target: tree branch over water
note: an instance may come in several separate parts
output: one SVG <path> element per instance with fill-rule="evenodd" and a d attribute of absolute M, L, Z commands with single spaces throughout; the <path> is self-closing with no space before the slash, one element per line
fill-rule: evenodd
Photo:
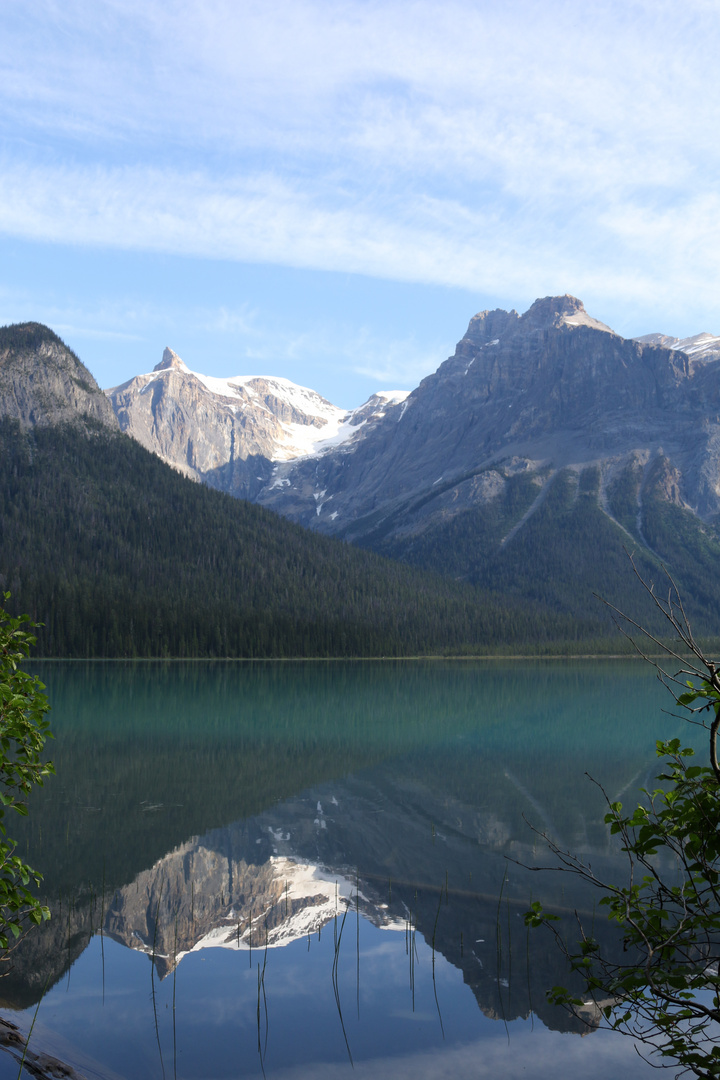
<path fill-rule="evenodd" d="M 678 739 L 657 742 L 656 751 L 662 763 L 656 788 L 641 788 L 639 804 L 627 813 L 619 801 L 611 801 L 600 784 L 608 808 L 604 821 L 627 857 L 627 876 L 623 882 L 602 879 L 585 861 L 541 832 L 561 871 L 572 873 L 602 893 L 599 903 L 622 934 L 617 950 L 602 945 L 576 912 L 578 936 L 572 944 L 562 937 L 554 915 L 535 902 L 525 916 L 527 925 L 549 927 L 571 970 L 583 976 L 586 996 L 580 998 L 561 985 L 548 990 L 548 999 L 579 1016 L 592 1005 L 607 1026 L 631 1036 L 647 1049 L 650 1062 L 704 1078 L 720 1076 L 720 774 L 716 741 L 720 724 L 720 681 L 717 663 L 707 657 L 694 635 L 676 584 L 667 570 L 668 593 L 661 597 L 639 573 L 629 555 L 637 578 L 669 625 L 673 640 L 668 644 L 612 604 L 608 604 L 619 628 L 644 658 L 653 665 L 687 719 L 709 731 L 708 766 L 694 763 L 694 752 Z M 638 644 L 635 633 L 659 649 L 667 660 L 680 666 L 672 671 Z"/>

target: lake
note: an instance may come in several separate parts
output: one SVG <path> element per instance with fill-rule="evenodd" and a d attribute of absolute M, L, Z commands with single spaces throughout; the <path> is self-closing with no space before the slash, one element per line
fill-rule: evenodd
<path fill-rule="evenodd" d="M 30 1045 L 70 1063 L 88 1078 L 351 1077 L 536 1077 L 654 1076 L 626 1038 L 599 1030 L 591 1008 L 584 1022 L 547 1003 L 544 990 L 569 978 L 549 933 L 527 930 L 521 916 L 533 898 L 560 911 L 570 934 L 576 909 L 590 921 L 598 899 L 570 876 L 529 870 L 552 863 L 541 832 L 592 861 L 594 870 L 622 877 L 622 860 L 606 834 L 602 791 L 630 803 L 656 773 L 655 739 L 675 737 L 697 743 L 699 734 L 669 713 L 673 702 L 641 661 L 36 663 L 53 704 L 51 756 L 58 772 L 31 800 L 30 816 L 7 821 L 29 862 L 44 873 L 43 893 L 53 918 L 22 941 L 0 986 L 2 1015 L 27 1032 L 39 1007 Z M 5 1052 L 0 1054 L 0 1079 L 17 1076 L 18 1064 Z"/>

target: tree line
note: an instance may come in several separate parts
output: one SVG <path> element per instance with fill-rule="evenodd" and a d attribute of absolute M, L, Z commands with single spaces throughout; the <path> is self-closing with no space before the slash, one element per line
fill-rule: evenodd
<path fill-rule="evenodd" d="M 537 605 L 430 573 L 307 531 L 266 510 L 190 481 L 126 436 L 94 423 L 25 429 L 8 419 L 0 421 L 0 588 L 11 592 L 13 610 L 26 612 L 45 625 L 38 630 L 38 654 L 48 656 L 85 657 L 296 657 L 411 655 L 427 653 L 492 651 L 502 647 L 578 640 L 577 621 Z M 591 620 L 581 637 L 599 629 Z"/>

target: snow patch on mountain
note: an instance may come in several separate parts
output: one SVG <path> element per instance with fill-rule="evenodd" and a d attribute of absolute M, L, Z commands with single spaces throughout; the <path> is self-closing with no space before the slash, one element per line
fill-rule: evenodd
<path fill-rule="evenodd" d="M 185 447 L 179 449 L 180 461 L 174 460 L 165 447 L 153 445 L 159 424 L 156 405 L 152 405 L 153 419 L 148 417 L 144 425 L 133 417 L 133 401 L 156 393 L 156 384 L 160 381 L 171 399 L 183 395 L 187 417 L 182 430 L 189 430 L 192 412 L 199 412 L 192 404 L 192 394 L 198 400 L 206 395 L 207 406 L 201 409 L 204 416 L 202 427 L 193 438 L 195 443 L 212 437 L 207 425 L 210 418 L 220 425 L 227 416 L 241 417 L 246 440 L 253 430 L 257 429 L 259 442 L 256 452 L 261 453 L 271 461 L 286 462 L 305 457 L 313 457 L 339 447 L 353 439 L 368 421 L 381 418 L 387 409 L 403 401 L 410 391 L 379 391 L 358 408 L 349 411 L 334 405 L 314 390 L 277 376 L 241 375 L 224 378 L 206 375 L 190 369 L 174 351 L 168 347 L 164 351 L 162 361 L 149 373 L 139 375 L 125 384 L 106 391 L 123 423 L 123 427 L 146 445 L 174 464 L 184 466 Z M 162 428 L 172 424 L 177 412 L 173 410 L 159 423 Z M 221 450 L 217 456 L 221 465 L 223 455 Z"/>
<path fill-rule="evenodd" d="M 634 340 L 642 344 L 654 345 L 677 351 L 681 351 L 694 360 L 713 359 L 720 357 L 720 335 L 715 335 L 708 332 L 702 332 L 682 339 L 659 333 L 654 333 L 635 338 Z"/>

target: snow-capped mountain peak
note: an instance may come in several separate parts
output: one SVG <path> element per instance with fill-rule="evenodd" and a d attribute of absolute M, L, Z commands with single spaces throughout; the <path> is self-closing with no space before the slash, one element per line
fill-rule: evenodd
<path fill-rule="evenodd" d="M 408 391 L 380 391 L 356 410 L 347 411 L 334 405 L 313 390 L 278 376 L 246 375 L 215 377 L 191 370 L 173 350 L 167 347 L 159 364 L 153 370 L 107 392 L 122 429 L 183 472 L 242 497 L 253 498 L 270 477 L 274 463 L 286 463 L 300 458 L 317 456 L 365 435 L 365 428 L 385 415 L 388 409 L 404 399 Z"/>
<path fill-rule="evenodd" d="M 708 332 L 703 332 L 684 338 L 680 338 L 658 333 L 649 334 L 633 339 L 642 344 L 654 345 L 684 353 L 693 360 L 707 360 L 720 358 L 720 335 L 715 335 Z"/>
<path fill-rule="evenodd" d="M 167 347 L 164 350 L 162 360 L 157 364 L 153 370 L 155 372 L 171 369 L 175 369 L 185 372 L 188 368 L 179 356 L 171 348 Z"/>

